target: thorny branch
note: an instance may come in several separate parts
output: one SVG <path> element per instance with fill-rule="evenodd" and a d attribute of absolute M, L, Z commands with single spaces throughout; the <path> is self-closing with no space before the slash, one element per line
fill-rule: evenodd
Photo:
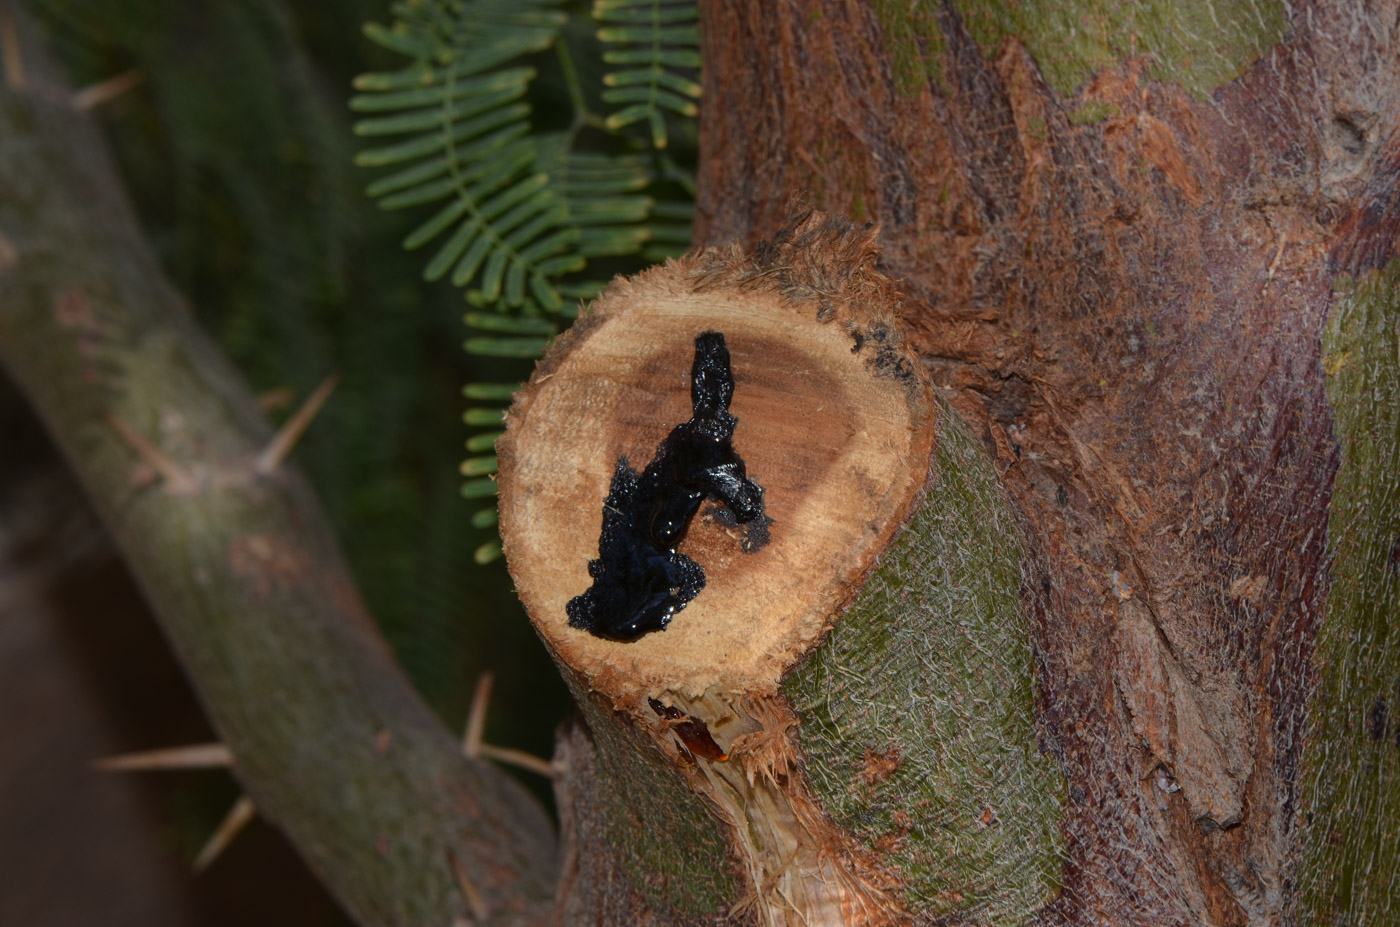
<path fill-rule="evenodd" d="M 553 900 L 554 839 L 543 810 L 512 780 L 483 761 L 467 758 L 411 688 L 373 626 L 317 502 L 299 476 L 287 468 L 247 386 L 193 321 L 145 243 L 93 120 L 73 100 L 17 5 L 0 2 L 0 336 L 0 364 L 32 403 L 87 491 L 137 579 L 233 758 L 233 769 L 261 814 L 283 829 L 347 910 L 362 924 L 447 924 L 462 916 L 489 913 L 493 924 L 528 923 Z"/>

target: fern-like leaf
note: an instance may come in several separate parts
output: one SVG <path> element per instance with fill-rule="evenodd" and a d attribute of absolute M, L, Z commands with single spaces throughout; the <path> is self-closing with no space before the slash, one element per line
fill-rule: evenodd
<path fill-rule="evenodd" d="M 652 144 L 657 150 L 667 148 L 668 138 L 664 109 L 686 117 L 695 117 L 702 86 L 693 78 L 700 67 L 700 37 L 694 0 L 673 3 L 666 0 L 594 0 L 593 17 L 606 25 L 598 30 L 599 40 L 612 47 L 602 55 L 607 64 L 623 66 L 604 76 L 603 102 L 624 105 L 607 118 L 608 127 L 617 128 L 644 122 L 649 127 Z"/>
<path fill-rule="evenodd" d="M 394 5 L 397 22 L 390 28 L 373 25 L 365 30 L 371 39 L 414 60 L 402 71 L 360 77 L 351 109 L 373 115 L 356 123 L 355 132 L 364 137 L 395 136 L 394 143 L 361 152 L 356 161 L 363 166 L 398 168 L 368 188 L 386 210 L 437 204 L 438 209 L 405 238 L 409 249 L 437 243 L 423 273 L 428 281 L 450 276 L 455 285 L 477 284 L 480 302 L 522 307 L 528 296 L 545 309 L 558 309 L 563 303 L 551 280 L 562 255 L 569 267 L 577 260 L 565 254 L 578 232 L 567 226 L 568 211 L 545 175 L 535 171 L 539 147 L 530 134 L 530 108 L 524 97 L 537 72 L 529 66 L 503 66 L 551 45 L 568 17 L 556 8 L 561 0 L 478 0 L 474 4 L 447 0 L 418 0 Z"/>
<path fill-rule="evenodd" d="M 650 178 L 645 162 L 635 156 L 572 151 L 565 156 L 559 172 L 559 187 L 568 202 L 570 219 L 582 232 L 576 246 L 578 253 L 585 258 L 614 257 L 635 254 L 650 240 L 646 222 L 654 203 L 653 198 L 641 192 L 649 186 Z"/>

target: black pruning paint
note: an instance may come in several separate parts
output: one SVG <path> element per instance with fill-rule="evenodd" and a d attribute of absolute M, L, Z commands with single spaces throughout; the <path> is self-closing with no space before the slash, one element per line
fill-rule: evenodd
<path fill-rule="evenodd" d="M 738 524 L 763 517 L 763 489 L 747 477 L 744 464 L 731 444 L 737 420 L 728 410 L 735 390 L 729 355 L 722 333 L 704 332 L 697 337 L 691 379 L 692 419 L 675 427 L 659 445 L 654 460 L 639 474 L 630 468 L 625 455 L 619 458 L 604 507 L 598 557 L 588 564 L 593 586 L 566 604 L 569 625 L 604 638 L 631 643 L 651 631 L 664 630 L 674 615 L 703 590 L 706 575 L 698 563 L 675 550 L 705 497 L 713 497 L 729 509 Z"/>

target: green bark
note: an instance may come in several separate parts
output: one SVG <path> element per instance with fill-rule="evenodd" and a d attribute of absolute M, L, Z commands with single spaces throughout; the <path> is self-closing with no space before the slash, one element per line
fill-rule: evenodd
<path fill-rule="evenodd" d="M 1150 79 L 1178 84 L 1198 99 L 1205 99 L 1217 87 L 1240 76 L 1249 65 L 1282 39 L 1287 29 L 1284 4 L 1271 0 L 1144 0 L 1123 3 L 1115 0 L 1080 0 L 1076 2 L 986 2 L 958 0 L 953 5 L 984 54 L 995 55 L 1009 36 L 1023 43 L 1056 93 L 1068 97 L 1095 73 L 1117 66 L 1129 57 L 1145 57 Z M 948 44 L 938 20 L 941 3 L 928 0 L 913 3 L 875 0 L 900 92 L 915 95 L 928 81 L 943 84 L 942 58 Z"/>
<path fill-rule="evenodd" d="M 1019 603 L 1020 549 L 1017 530 L 989 458 L 953 411 L 942 404 L 931 486 L 918 511 L 886 552 L 857 599 L 811 657 L 785 680 L 784 691 L 801 719 L 801 746 L 812 788 L 830 815 L 869 845 L 890 845 L 889 861 L 903 879 L 911 908 L 942 914 L 961 911 L 982 923 L 1022 923 L 1058 892 L 1064 849 L 1059 827 L 1067 786 L 1058 764 L 1036 747 L 1034 666 L 1028 621 Z"/>
<path fill-rule="evenodd" d="M 1310 705 L 1310 725 L 1303 760 L 1303 849 L 1300 865 L 1301 924 L 1378 924 L 1391 920 L 1400 902 L 1400 698 L 1400 502 L 1400 260 L 1340 285 L 1324 338 L 1328 398 L 1333 405 L 1340 455 L 1328 527 L 1329 547 L 1333 555 L 1332 584 L 1317 641 L 1318 686 Z"/>
<path fill-rule="evenodd" d="M 1067 788 L 1059 764 L 1036 747 L 1034 665 L 1029 624 L 1020 603 L 1021 555 L 1018 532 L 990 461 L 956 413 L 941 405 L 932 483 L 925 498 L 836 625 L 784 682 L 781 691 L 799 720 L 799 753 L 807 784 L 826 814 L 893 871 L 910 911 L 968 916 L 986 924 L 1022 924 L 1059 892 L 1065 851 L 1060 826 Z M 695 792 L 696 778 L 662 755 L 633 722 L 573 685 L 592 732 L 605 834 L 629 881 L 653 903 L 688 916 L 712 915 L 741 897 L 727 827 Z M 737 822 L 759 813 L 736 792 L 727 813 Z M 767 853 L 770 842 L 759 833 L 747 842 Z"/>

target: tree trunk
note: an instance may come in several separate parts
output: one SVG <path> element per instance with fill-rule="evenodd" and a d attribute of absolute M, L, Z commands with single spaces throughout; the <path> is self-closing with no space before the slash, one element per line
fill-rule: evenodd
<path fill-rule="evenodd" d="M 594 388 L 598 415 L 554 424 L 597 439 L 560 447 L 559 473 L 587 470 L 591 490 L 570 498 L 568 543 L 539 556 L 508 515 L 513 501 L 548 489 L 511 473 L 513 446 L 504 448 L 502 502 L 507 551 L 527 606 L 584 708 L 560 747 L 570 921 L 848 923 L 1240 924 L 1385 922 L 1400 893 L 1394 875 L 1400 831 L 1400 657 L 1393 627 L 1400 587 L 1400 309 L 1393 291 L 1397 140 L 1395 6 L 1150 3 L 1114 7 L 827 2 L 705 4 L 706 89 L 697 244 L 745 247 L 673 267 L 664 287 L 685 306 Z M 831 245 L 819 235 L 784 232 L 794 197 L 879 228 L 880 268 L 897 283 L 908 344 L 929 384 L 935 441 L 925 495 L 906 515 L 884 515 L 875 570 L 846 581 L 848 605 L 831 609 L 796 649 L 766 651 L 778 668 L 760 682 L 723 675 L 729 651 L 716 646 L 714 674 L 701 678 L 675 662 L 706 619 L 728 628 L 746 606 L 721 604 L 727 579 L 757 600 L 768 591 L 721 557 L 705 587 L 667 629 L 631 643 L 568 626 L 564 600 L 587 589 L 612 468 L 623 451 L 637 470 L 685 414 L 683 375 L 665 387 L 681 398 L 624 439 L 610 410 L 642 415 L 607 390 L 648 380 L 638 371 L 697 335 L 733 322 L 694 285 L 706 259 L 738 267 L 723 296 L 775 289 L 818 320 L 824 289 L 783 269 Z M 592 330 L 560 344 L 514 412 L 512 440 L 524 442 L 588 356 Z M 768 495 L 777 549 L 783 521 L 815 500 L 751 467 Z M 765 431 L 746 436 L 744 349 L 735 341 L 735 448 L 747 460 Z M 624 288 L 599 313 L 657 300 Z M 837 261 L 829 290 L 869 268 Z M 834 578 L 804 560 L 790 567 L 815 584 Z M 543 569 L 560 588 L 531 600 Z"/>
<path fill-rule="evenodd" d="M 521 593 L 581 704 L 556 757 L 564 854 L 555 915 L 561 923 L 1377 924 L 1399 905 L 1400 777 L 1400 301 L 1396 300 L 1397 8 L 1350 5 L 915 3 L 706 3 L 706 81 L 698 245 L 723 246 L 616 288 L 548 360 L 516 407 L 502 455 L 503 526 Z M 367 923 L 529 922 L 547 902 L 553 850 L 538 810 L 505 778 L 463 758 L 391 666 L 301 481 L 253 462 L 268 433 L 242 386 L 189 322 L 143 246 L 91 126 L 3 14 L 0 161 L 0 358 L 52 429 L 151 598 L 261 809 L 286 829 L 345 904 Z M 698 481 L 721 492 L 674 552 L 656 525 Z M 606 575 L 647 577 L 642 604 L 619 617 L 576 601 L 594 581 L 627 599 L 639 589 Z M 139 468 L 134 435 L 159 435 L 162 480 Z M 794 197 L 878 232 L 792 215 Z M 724 364 L 704 331 L 730 335 Z"/>

